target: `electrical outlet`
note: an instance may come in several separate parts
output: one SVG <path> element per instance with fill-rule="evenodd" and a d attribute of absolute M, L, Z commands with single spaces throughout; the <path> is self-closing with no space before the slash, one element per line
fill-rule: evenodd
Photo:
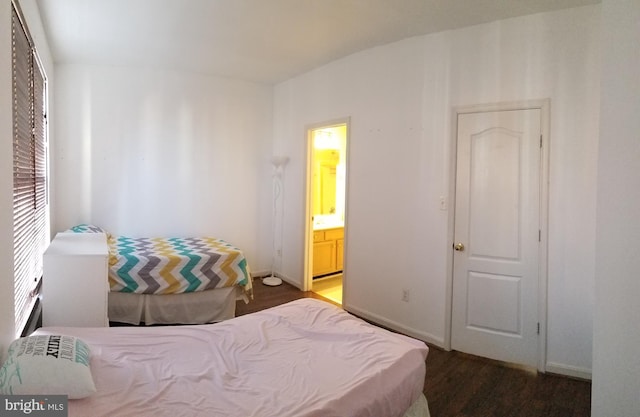
<path fill-rule="evenodd" d="M 402 292 L 402 301 L 407 302 L 411 301 L 410 300 L 410 290 L 408 289 L 403 289 Z"/>

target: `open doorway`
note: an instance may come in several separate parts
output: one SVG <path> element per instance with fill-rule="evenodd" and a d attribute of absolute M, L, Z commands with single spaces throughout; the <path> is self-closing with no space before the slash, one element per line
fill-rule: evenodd
<path fill-rule="evenodd" d="M 313 127 L 308 130 L 307 205 L 307 225 L 306 288 L 339 304 L 343 303 L 344 257 L 346 202 L 347 148 L 348 125 L 346 121 Z"/>

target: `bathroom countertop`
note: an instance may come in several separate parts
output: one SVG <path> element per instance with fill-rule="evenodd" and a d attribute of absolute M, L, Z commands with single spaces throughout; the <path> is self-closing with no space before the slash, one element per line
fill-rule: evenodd
<path fill-rule="evenodd" d="M 341 228 L 345 227 L 343 222 L 328 222 L 324 223 L 316 224 L 314 222 L 313 229 L 314 231 L 325 230 L 330 229 Z"/>

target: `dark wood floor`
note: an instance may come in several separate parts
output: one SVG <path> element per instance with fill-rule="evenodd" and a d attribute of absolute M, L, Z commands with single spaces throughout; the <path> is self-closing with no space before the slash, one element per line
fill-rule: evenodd
<path fill-rule="evenodd" d="M 586 417 L 590 415 L 591 382 L 546 374 L 541 374 L 505 364 L 457 352 L 448 352 L 431 345 L 426 364 L 426 373 L 424 393 L 428 401 L 432 417 L 503 417 L 512 416 L 535 417 Z M 287 283 L 277 287 L 265 287 L 258 278 L 254 283 L 255 298 L 249 305 L 238 301 L 236 315 L 243 315 L 305 297 L 324 298 L 311 292 L 302 292 Z"/>

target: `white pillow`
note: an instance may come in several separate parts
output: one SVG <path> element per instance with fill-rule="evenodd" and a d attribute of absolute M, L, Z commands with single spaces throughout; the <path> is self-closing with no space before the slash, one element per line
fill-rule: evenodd
<path fill-rule="evenodd" d="M 0 393 L 7 395 L 67 395 L 69 399 L 77 399 L 87 397 L 96 391 L 89 367 L 90 353 L 89 346 L 83 341 L 73 336 L 47 335 L 38 335 L 17 339 L 9 346 L 8 358 L 0 370 Z"/>

